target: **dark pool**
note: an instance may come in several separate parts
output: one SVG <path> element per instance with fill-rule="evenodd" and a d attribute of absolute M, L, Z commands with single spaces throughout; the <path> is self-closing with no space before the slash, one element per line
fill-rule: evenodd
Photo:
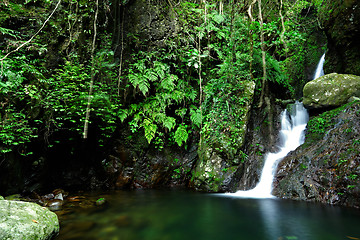
<path fill-rule="evenodd" d="M 276 199 L 244 199 L 178 190 L 137 190 L 135 191 L 119 191 L 108 193 L 81 194 L 66 204 L 62 211 L 57 211 L 61 224 L 60 235 L 55 239 L 92 239 L 115 240 L 169 240 L 202 239 L 206 240 L 217 239 L 256 240 L 260 239 L 269 240 L 321 240 L 360 239 L 360 210 L 323 205 Z M 107 204 L 100 206 L 95 206 L 94 202 L 101 197 L 105 197 Z"/>

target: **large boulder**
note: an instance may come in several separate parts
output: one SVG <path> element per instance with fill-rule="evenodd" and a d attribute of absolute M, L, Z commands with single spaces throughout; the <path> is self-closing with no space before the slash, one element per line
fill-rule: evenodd
<path fill-rule="evenodd" d="M 26 240 L 44 240 L 51 239 L 58 234 L 59 230 L 59 222 L 56 214 L 52 212 L 46 208 L 40 206 L 34 203 L 17 201 L 0 200 L 0 239 L 7 240 L 19 240 L 17 239 Z"/>
<path fill-rule="evenodd" d="M 274 182 L 274 187 L 273 194 L 278 197 L 298 200 L 302 200 L 341 205 L 360 208 L 360 105 L 360 101 L 356 101 L 324 113 L 310 120 L 308 124 L 308 129 L 304 144 L 291 153 L 280 162 Z"/>
<path fill-rule="evenodd" d="M 303 102 L 306 107 L 311 108 L 337 107 L 342 105 L 346 103 L 352 96 L 359 97 L 360 95 L 360 77 L 354 75 L 331 73 L 333 74 L 328 74 L 309 82 L 304 86 L 303 93 Z"/>

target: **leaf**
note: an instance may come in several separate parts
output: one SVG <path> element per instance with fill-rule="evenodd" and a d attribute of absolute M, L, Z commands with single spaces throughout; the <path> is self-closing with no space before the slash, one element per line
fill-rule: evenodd
<path fill-rule="evenodd" d="M 156 133 L 157 127 L 157 125 L 153 123 L 150 119 L 146 118 L 143 123 L 144 130 L 145 132 L 145 136 L 149 144 L 150 144 L 151 141 L 154 137 Z"/>
<path fill-rule="evenodd" d="M 172 128 L 174 128 L 176 123 L 175 122 L 175 118 L 171 117 L 166 117 L 163 122 L 163 126 L 167 128 L 168 128 L 168 129 L 170 132 Z"/>
<path fill-rule="evenodd" d="M 175 75 L 171 75 L 163 79 L 161 83 L 161 87 L 165 89 L 166 90 L 173 91 L 175 86 L 174 80 L 175 81 L 177 80 L 177 76 Z"/>
<path fill-rule="evenodd" d="M 222 23 L 225 19 L 223 16 L 224 15 L 216 14 L 214 15 L 213 16 L 213 20 L 218 24 Z"/>
<path fill-rule="evenodd" d="M 122 123 L 128 116 L 128 110 L 124 109 L 120 109 L 118 113 L 119 117 Z"/>
<path fill-rule="evenodd" d="M 187 96 L 189 100 L 194 101 L 197 96 L 197 92 L 196 91 L 192 89 L 188 94 L 187 92 Z"/>
<path fill-rule="evenodd" d="M 150 85 L 148 81 L 144 78 L 143 78 L 141 82 L 140 82 L 138 86 L 139 86 L 140 91 L 142 92 L 144 96 L 148 93 Z"/>
<path fill-rule="evenodd" d="M 182 119 L 184 117 L 187 111 L 187 109 L 186 108 L 183 108 L 175 110 L 175 114 L 181 117 Z"/>
<path fill-rule="evenodd" d="M 199 127 L 200 127 L 200 126 L 202 122 L 202 114 L 200 109 L 195 110 L 197 111 L 193 110 L 191 110 L 190 113 L 191 114 L 190 118 L 193 123 L 194 124 Z"/>
<path fill-rule="evenodd" d="M 188 132 L 187 134 L 186 127 L 184 125 L 180 125 L 177 129 L 174 136 L 175 142 L 180 146 L 182 146 L 182 143 L 187 141 L 188 137 Z"/>
<path fill-rule="evenodd" d="M 155 82 L 158 78 L 157 74 L 153 71 L 151 70 L 153 69 L 149 69 L 145 71 L 147 72 L 146 73 L 145 75 L 148 80 L 152 82 Z"/>

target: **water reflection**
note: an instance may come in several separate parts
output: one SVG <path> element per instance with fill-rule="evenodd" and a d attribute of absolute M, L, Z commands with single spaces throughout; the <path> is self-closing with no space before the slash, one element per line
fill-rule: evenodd
<path fill-rule="evenodd" d="M 350 239 L 346 237 L 360 238 L 360 215 L 359 210 L 282 200 L 278 199 L 247 199 L 223 197 L 219 195 L 198 193 L 182 191 L 155 191 L 150 191 L 117 192 L 109 194 L 91 195 L 86 196 L 88 201 L 94 201 L 99 197 L 105 197 L 109 204 L 105 207 L 95 207 L 87 208 L 76 206 L 67 208 L 68 213 L 60 216 L 61 223 L 61 235 L 56 239 L 89 239 L 162 240 L 204 239 L 208 240 L 215 239 L 228 239 L 247 240 L 252 239 L 279 240 L 296 239 L 301 240 L 312 239 L 321 240 Z"/>

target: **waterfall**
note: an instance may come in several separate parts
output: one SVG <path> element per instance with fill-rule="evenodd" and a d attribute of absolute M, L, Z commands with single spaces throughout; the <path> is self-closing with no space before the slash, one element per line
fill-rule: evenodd
<path fill-rule="evenodd" d="M 260 181 L 254 189 L 246 191 L 238 191 L 235 193 L 229 193 L 229 195 L 242 197 L 255 198 L 271 198 L 275 196 L 271 195 L 272 188 L 272 184 L 277 165 L 289 152 L 294 150 L 303 143 L 305 139 L 305 135 L 304 131 L 306 127 L 308 119 L 308 114 L 302 103 L 296 102 L 290 114 L 286 109 L 281 114 L 281 124 L 279 148 L 280 150 L 276 153 L 267 153 L 265 157 L 265 164 L 262 171 Z"/>
<path fill-rule="evenodd" d="M 323 64 L 324 66 L 325 58 L 325 53 L 324 53 L 321 58 L 317 66 L 313 79 L 316 79 L 324 75 Z"/>

